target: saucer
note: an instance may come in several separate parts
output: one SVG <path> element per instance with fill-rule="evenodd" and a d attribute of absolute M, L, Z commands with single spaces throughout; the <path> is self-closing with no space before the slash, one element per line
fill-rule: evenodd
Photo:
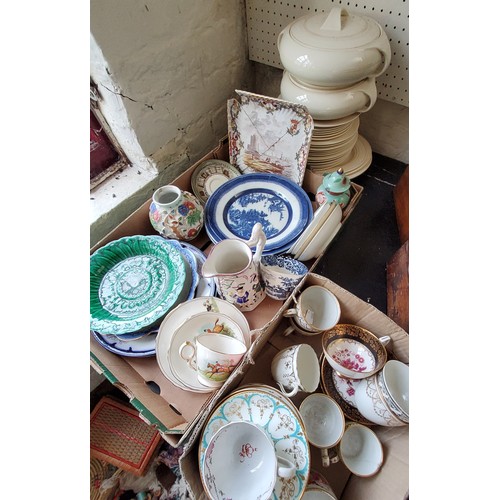
<path fill-rule="evenodd" d="M 321 385 L 323 392 L 331 397 L 339 404 L 344 414 L 348 419 L 361 424 L 369 426 L 375 425 L 374 423 L 369 421 L 363 417 L 359 411 L 351 402 L 351 395 L 348 399 L 344 399 L 342 393 L 338 391 L 334 379 L 334 371 L 325 358 L 323 353 L 320 358 L 321 372 Z"/>
<path fill-rule="evenodd" d="M 191 186 L 194 194 L 204 205 L 211 194 L 219 187 L 230 179 L 242 175 L 238 169 L 226 161 L 215 159 L 211 159 L 203 162 L 193 171 L 191 178 Z"/>

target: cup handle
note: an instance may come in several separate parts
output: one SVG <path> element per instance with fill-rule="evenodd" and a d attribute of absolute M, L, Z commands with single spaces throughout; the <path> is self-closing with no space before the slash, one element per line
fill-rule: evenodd
<path fill-rule="evenodd" d="M 297 385 L 296 384 L 290 392 L 287 391 L 281 382 L 277 382 L 277 384 L 282 392 L 282 393 L 288 397 L 292 397 L 296 395 L 297 394 L 299 390 L 299 386 Z"/>
<path fill-rule="evenodd" d="M 293 478 L 296 473 L 296 468 L 294 464 L 289 460 L 283 457 L 279 456 L 277 458 L 278 465 L 277 472 L 278 476 L 287 479 Z"/>
<path fill-rule="evenodd" d="M 321 449 L 321 453 L 322 463 L 323 467 L 329 467 L 330 464 L 336 463 L 339 461 L 339 457 L 337 452 L 334 452 L 333 456 L 329 456 L 329 449 L 327 448 L 323 448 Z"/>
<path fill-rule="evenodd" d="M 295 328 L 292 326 L 288 326 L 284 331 L 282 335 L 284 336 L 288 336 L 289 335 L 295 331 Z"/>
<path fill-rule="evenodd" d="M 192 342 L 188 341 L 184 341 L 179 348 L 179 355 L 183 360 L 187 362 L 191 369 L 197 370 L 196 365 L 196 361 L 195 357 L 196 351 L 195 345 Z M 192 353 L 186 356 L 186 351 L 188 348 L 192 349 Z"/>
<path fill-rule="evenodd" d="M 289 309 L 283 312 L 283 316 L 286 317 L 296 316 L 298 314 L 297 309 L 293 308 L 291 309 Z"/>
<path fill-rule="evenodd" d="M 391 340 L 392 340 L 390 336 L 382 336 L 384 337 L 380 337 L 379 340 L 382 344 L 382 345 L 387 346 Z"/>

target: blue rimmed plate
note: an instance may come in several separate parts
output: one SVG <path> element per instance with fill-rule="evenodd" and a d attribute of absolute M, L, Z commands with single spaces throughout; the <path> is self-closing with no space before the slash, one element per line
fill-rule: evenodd
<path fill-rule="evenodd" d="M 207 234 L 213 243 L 229 238 L 249 239 L 253 227 L 257 222 L 261 223 L 267 239 L 264 250 L 265 254 L 274 253 L 290 247 L 311 221 L 313 216 L 312 204 L 306 192 L 299 186 L 287 178 L 276 174 L 255 173 L 244 175 L 231 179 L 222 185 L 209 197 L 205 206 L 205 225 Z"/>
<path fill-rule="evenodd" d="M 191 275 L 187 261 L 180 249 L 168 243 L 165 239 L 154 236 L 137 235 L 118 239 L 111 242 L 95 251 L 90 257 L 90 328 L 103 334 L 118 335 L 152 327 L 166 315 L 171 308 L 181 300 L 185 300 L 191 286 Z"/>
<path fill-rule="evenodd" d="M 290 479 L 277 478 L 272 498 L 276 500 L 281 499 L 293 500 L 301 498 L 306 488 L 310 470 L 310 450 L 305 431 L 305 427 L 301 417 L 291 400 L 272 387 L 264 385 L 252 385 L 235 390 L 221 402 L 212 412 L 206 421 L 200 439 L 198 452 L 199 470 L 203 471 L 205 453 L 210 442 L 216 431 L 228 423 L 234 421 L 241 421 L 252 422 L 260 426 L 272 440 L 277 454 L 289 459 L 297 468 L 295 476 Z M 204 489 L 209 492 L 211 486 L 206 484 L 202 473 L 200 473 Z"/>

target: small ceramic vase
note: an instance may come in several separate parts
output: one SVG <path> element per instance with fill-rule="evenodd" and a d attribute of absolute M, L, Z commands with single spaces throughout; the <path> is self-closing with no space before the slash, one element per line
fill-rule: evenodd
<path fill-rule="evenodd" d="M 149 215 L 152 226 L 164 237 L 184 241 L 188 241 L 194 239 L 199 233 L 203 226 L 203 208 L 199 200 L 192 194 L 187 191 L 184 191 L 173 185 L 166 185 L 156 190 L 153 195 L 153 200 L 150 206 Z"/>
<path fill-rule="evenodd" d="M 349 178 L 344 173 L 343 169 L 339 167 L 338 171 L 327 174 L 324 174 L 323 182 L 318 188 L 316 194 L 316 201 L 321 205 L 333 202 L 337 203 L 341 208 L 345 208 L 348 204 L 351 198 L 350 191 L 351 183 Z"/>

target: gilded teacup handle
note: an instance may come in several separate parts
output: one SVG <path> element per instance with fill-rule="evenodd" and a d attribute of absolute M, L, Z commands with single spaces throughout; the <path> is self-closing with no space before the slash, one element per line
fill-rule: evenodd
<path fill-rule="evenodd" d="M 387 346 L 391 340 L 392 340 L 390 336 L 383 336 L 379 338 L 379 340 L 383 346 Z"/>
<path fill-rule="evenodd" d="M 339 461 L 339 456 L 337 452 L 335 450 L 333 456 L 330 456 L 328 448 L 323 448 L 321 449 L 321 453 L 322 463 L 323 467 L 327 467 L 331 464 L 336 463 Z"/>
<path fill-rule="evenodd" d="M 277 382 L 278 385 L 283 394 L 287 396 L 288 397 L 292 397 L 296 395 L 298 393 L 299 389 L 299 385 L 297 383 L 290 392 L 288 392 L 281 382 Z"/>
<path fill-rule="evenodd" d="M 181 358 L 187 362 L 190 367 L 194 370 L 197 370 L 196 363 L 196 348 L 195 346 L 192 342 L 188 341 L 184 341 L 179 348 L 179 354 Z M 193 352 L 189 355 L 185 356 L 185 352 L 186 348 L 191 348 Z"/>

